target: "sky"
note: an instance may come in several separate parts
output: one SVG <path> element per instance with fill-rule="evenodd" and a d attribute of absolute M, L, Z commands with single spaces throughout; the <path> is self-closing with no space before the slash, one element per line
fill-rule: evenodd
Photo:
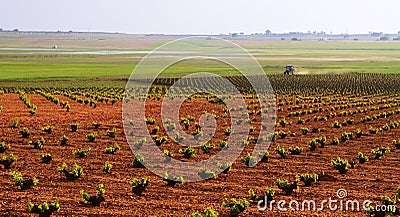
<path fill-rule="evenodd" d="M 268 29 L 274 33 L 291 32 L 324 31 L 328 33 L 365 33 L 372 32 L 397 33 L 400 29 L 400 0 L 394 0 L 242 0 L 107 0 L 0 0 L 0 28 L 5 29 L 63 31 L 93 31 L 116 32 L 139 34 L 145 33 L 180 34 L 215 34 L 241 32 L 247 34 L 264 32 Z"/>

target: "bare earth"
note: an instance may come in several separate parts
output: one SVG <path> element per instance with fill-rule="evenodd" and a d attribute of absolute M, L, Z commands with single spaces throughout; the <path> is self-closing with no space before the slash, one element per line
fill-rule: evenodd
<path fill-rule="evenodd" d="M 238 159 L 234 164 L 229 174 L 220 174 L 217 179 L 168 187 L 162 178 L 154 175 L 145 168 L 133 168 L 132 163 L 134 156 L 126 140 L 122 126 L 121 101 L 114 105 L 99 103 L 96 109 L 61 96 L 55 96 L 63 101 L 68 100 L 71 105 L 70 113 L 39 95 L 27 94 L 30 101 L 39 107 L 36 115 L 30 115 L 26 107 L 16 94 L 2 94 L 0 100 L 3 109 L 0 113 L 0 139 L 12 147 L 3 154 L 13 153 L 19 158 L 8 171 L 0 166 L 0 214 L 7 216 L 28 216 L 27 201 L 37 204 L 44 201 L 51 202 L 57 198 L 60 203 L 60 209 L 56 214 L 63 216 L 83 216 L 96 215 L 119 216 L 189 216 L 194 211 L 201 211 L 208 207 L 215 209 L 223 216 L 228 216 L 229 210 L 221 207 L 222 198 L 248 198 L 248 189 L 253 189 L 260 195 L 268 186 L 276 190 L 275 200 L 315 200 L 318 204 L 330 198 L 338 199 L 336 192 L 340 189 L 346 189 L 349 195 L 342 200 L 369 200 L 379 204 L 381 195 L 393 196 L 399 184 L 400 165 L 398 160 L 400 153 L 391 143 L 393 139 L 399 139 L 400 132 L 398 128 L 380 132 L 374 136 L 369 134 L 370 126 L 378 128 L 391 121 L 400 120 L 399 114 L 365 123 L 361 123 L 361 119 L 367 115 L 399 109 L 399 106 L 350 116 L 332 118 L 327 121 L 314 121 L 314 116 L 326 117 L 331 111 L 324 111 L 313 114 L 301 115 L 302 119 L 311 121 L 301 124 L 297 124 L 298 117 L 287 117 L 289 107 L 294 105 L 281 105 L 282 111 L 278 111 L 278 122 L 283 116 L 292 124 L 283 127 L 278 125 L 276 131 L 290 131 L 297 134 L 273 142 L 269 150 L 270 154 L 269 163 L 260 163 L 252 168 L 248 168 Z M 275 206 L 273 211 L 259 212 L 254 203 L 240 216 L 366 216 L 360 207 L 360 212 L 342 211 L 330 211 L 327 207 L 322 211 L 295 211 L 279 212 Z M 274 185 L 276 178 L 294 180 L 295 175 L 306 173 L 321 173 L 324 170 L 324 180 L 305 188 L 302 183 L 292 196 L 284 196 Z M 217 111 L 219 115 L 217 132 L 223 132 L 225 120 L 222 116 L 222 105 L 209 104 L 204 98 L 190 102 L 182 108 L 181 113 L 184 117 L 188 115 L 198 117 L 204 109 Z M 327 144 L 325 148 L 318 148 L 313 152 L 309 151 L 308 140 L 326 135 L 328 143 L 335 137 L 340 137 L 343 132 L 352 132 L 356 129 L 360 129 L 364 136 L 334 146 Z M 344 175 L 340 175 L 330 164 L 331 160 L 339 156 L 354 162 L 359 151 L 369 156 L 370 161 L 362 165 L 358 163 Z M 92 207 L 83 203 L 78 191 L 83 189 L 94 195 L 97 183 L 103 183 L 106 190 L 105 196 L 106 200 L 100 207 Z M 12 171 L 19 171 L 25 176 L 36 177 L 40 183 L 32 189 L 24 191 L 15 186 L 8 172 Z M 57 166 L 61 166 L 64 161 L 71 167 L 74 162 L 83 167 L 84 175 L 77 180 L 70 182 L 57 173 Z M 129 185 L 130 179 L 150 176 L 150 183 L 142 197 L 136 196 Z M 287 159 L 281 159 L 274 149 L 278 144 L 285 148 L 299 146 L 304 148 L 303 154 L 297 156 L 288 154 Z M 392 151 L 386 154 L 382 160 L 374 160 L 369 151 L 382 146 L 390 146 Z M 149 100 L 148 113 L 156 118 L 156 124 L 162 126 L 161 119 L 156 117 L 159 101 Z M 340 122 L 349 118 L 354 119 L 355 123 L 338 129 L 332 128 L 331 124 L 336 120 Z M 89 147 L 93 148 L 86 158 L 77 158 L 70 152 L 77 149 L 85 149 Z M 33 149 L 28 143 L 29 139 L 36 142 L 41 136 L 47 141 L 41 150 Z M 52 154 L 53 160 L 48 164 L 40 163 L 38 155 L 44 151 Z M 178 152 L 179 148 L 172 143 L 163 144 L 161 149 L 167 148 L 173 151 L 177 159 L 184 159 Z M 115 143 L 121 144 L 121 150 L 114 154 L 106 154 L 104 149 Z M 299 127 L 319 128 L 321 132 L 302 135 Z M 104 174 L 101 169 L 107 160 L 113 165 L 112 174 Z M 28 127 L 31 133 L 30 138 L 22 139 L 19 132 L 23 127 Z M 118 128 L 115 140 L 106 136 L 106 131 L 114 127 Z M 87 142 L 86 133 L 98 132 L 98 136 L 94 142 Z M 60 146 L 59 139 L 65 134 L 69 139 L 70 146 Z M 216 144 L 227 137 L 221 133 L 217 133 L 211 142 Z M 52 134 L 43 133 L 41 128 L 50 124 L 55 127 Z M 80 124 L 77 132 L 71 132 L 69 125 L 76 122 Z M 205 159 L 210 156 L 199 151 L 194 160 Z M 10 128 L 14 118 L 19 118 L 19 128 Z M 100 129 L 94 129 L 90 124 L 95 121 L 101 123 Z M 241 155 L 251 151 L 253 146 L 249 145 Z M 254 126 L 260 127 L 260 118 L 256 118 Z M 349 109 L 334 110 L 338 114 Z M 190 125 L 189 133 L 194 130 L 194 125 Z M 250 135 L 257 137 L 257 130 Z M 323 109 L 333 107 L 326 104 Z M 288 100 L 294 96 L 284 96 Z"/>

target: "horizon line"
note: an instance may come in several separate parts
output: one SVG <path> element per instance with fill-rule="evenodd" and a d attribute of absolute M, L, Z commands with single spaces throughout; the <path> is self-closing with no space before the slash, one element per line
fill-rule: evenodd
<path fill-rule="evenodd" d="M 316 31 L 310 32 L 312 31 L 303 32 L 299 31 L 279 32 L 266 34 L 266 32 L 245 33 L 243 32 L 219 33 L 213 34 L 215 33 L 156 33 L 152 32 L 148 33 L 135 33 L 112 31 L 93 31 L 87 30 L 89 31 L 73 30 L 21 30 L 17 28 L 13 29 L 4 29 L 0 28 L 0 33 L 4 32 L 11 33 L 71 33 L 80 33 L 80 34 L 84 33 L 107 34 L 111 34 L 134 35 L 139 35 L 162 36 L 183 36 L 187 35 L 200 36 L 198 35 L 205 36 L 221 36 L 219 35 L 228 36 L 236 35 L 239 36 L 258 36 L 262 35 L 267 36 L 292 35 L 298 34 L 309 35 L 322 35 L 331 36 L 354 35 L 370 35 L 374 33 L 378 33 L 384 35 L 400 35 L 400 31 L 391 33 L 386 32 L 372 31 L 361 33 L 337 33 L 321 31 Z"/>

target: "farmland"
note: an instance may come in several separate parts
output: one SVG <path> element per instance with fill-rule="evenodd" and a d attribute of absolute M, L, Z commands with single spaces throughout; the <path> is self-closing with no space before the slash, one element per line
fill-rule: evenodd
<path fill-rule="evenodd" d="M 96 40 L 74 43 L 68 40 L 48 43 L 66 46 L 55 50 L 41 51 L 29 46 L 35 42 L 38 49 L 47 46 L 45 39 L 0 39 L 2 47 L 26 47 L 26 50 L 0 50 L 0 140 L 3 144 L 0 155 L 5 157 L 0 166 L 0 213 L 13 216 L 28 216 L 28 202 L 38 205 L 46 201 L 50 204 L 57 200 L 60 209 L 53 213 L 62 216 L 78 215 L 175 216 L 189 216 L 196 211 L 201 213 L 208 208 L 215 210 L 222 216 L 229 216 L 231 204 L 222 201 L 234 198 L 239 201 L 248 201 L 240 216 L 366 216 L 362 207 L 357 211 L 336 210 L 308 211 L 280 211 L 276 208 L 262 212 L 257 209 L 257 201 L 267 194 L 275 200 L 315 200 L 319 209 L 322 200 L 339 199 L 336 193 L 340 189 L 345 189 L 348 195 L 345 199 L 362 201 L 367 200 L 379 205 L 400 199 L 398 188 L 400 141 L 400 44 L 391 42 L 303 42 L 235 41 L 254 55 L 266 73 L 275 93 L 275 103 L 263 102 L 249 92 L 244 78 L 236 75 L 232 67 L 212 62 L 183 62 L 170 67 L 155 80 L 147 96 L 141 94 L 141 87 L 125 92 L 125 86 L 132 71 L 146 53 L 136 52 L 125 54 L 75 54 L 67 52 L 95 52 L 101 50 L 124 51 L 146 51 L 159 45 L 166 40 L 139 41 L 135 40 Z M 143 167 L 150 159 L 142 159 L 132 153 L 146 146 L 144 136 L 124 131 L 122 116 L 124 103 L 139 103 L 146 101 L 145 119 L 147 128 L 158 148 L 166 155 L 180 161 L 195 162 L 208 159 L 224 149 L 243 146 L 244 150 L 236 161 L 217 166 L 209 171 L 198 171 L 200 176 L 210 180 L 199 182 L 185 182 L 177 177 L 172 184 Z M 215 103 L 215 96 L 197 93 L 184 101 L 179 111 L 179 121 L 176 125 L 161 117 L 162 96 L 177 79 L 192 72 L 212 72 L 227 78 L 244 94 L 246 106 L 228 108 L 222 103 Z M 216 130 L 211 139 L 192 149 L 177 143 L 176 129 L 181 128 L 188 135 L 202 137 L 203 114 L 210 114 L 216 123 Z M 230 121 L 234 111 L 248 118 L 245 122 L 251 126 L 246 140 L 227 143 L 231 130 Z M 255 167 L 248 167 L 254 156 L 249 155 L 257 144 L 263 141 L 271 141 L 271 146 L 257 157 L 264 157 Z M 193 78 L 189 81 L 198 84 L 203 82 L 224 91 L 218 79 Z M 300 75 L 282 76 L 283 68 L 288 63 L 295 64 Z M 274 132 L 260 136 L 261 129 L 270 127 L 262 124 L 265 119 L 274 119 Z M 31 184 L 24 188 L 16 180 L 18 171 Z M 283 187 L 285 180 L 299 186 L 292 189 Z M 181 96 L 177 88 L 174 97 L 178 100 Z M 128 146 L 127 139 L 134 141 L 134 145 Z M 138 186 L 144 186 L 144 191 L 140 191 Z M 131 122 L 133 129 L 138 123 Z M 171 131 L 175 138 L 168 137 Z M 237 121 L 234 125 L 245 125 Z M 16 158 L 10 161 L 10 154 Z"/>
<path fill-rule="evenodd" d="M 299 72 L 307 74 L 336 73 L 381 73 L 390 74 L 397 73 L 400 69 L 398 65 L 400 45 L 394 42 L 276 42 L 244 41 L 233 41 L 248 50 L 260 63 L 268 74 L 282 74 L 282 65 L 295 62 Z M 138 52 L 131 54 L 99 55 L 93 54 L 69 54 L 75 52 L 85 52 L 110 50 L 108 41 L 95 41 L 86 44 L 92 45 L 85 48 L 77 48 L 67 43 L 64 49 L 54 50 L 28 50 L 0 50 L 1 61 L 0 66 L 1 80 L 33 80 L 98 78 L 123 77 L 128 77 L 141 59 L 146 53 L 142 54 L 138 51 L 152 50 L 155 46 L 160 45 L 163 41 L 153 41 L 153 45 L 142 40 L 112 41 L 116 44 L 126 43 L 126 48 L 117 50 L 122 51 L 132 50 Z M 209 70 L 222 74 L 227 73 L 228 69 L 218 66 L 213 66 L 186 64 L 183 69 L 165 73 L 164 76 L 173 77 L 179 77 L 182 71 L 196 71 Z M 7 47 L 18 47 L 29 42 L 23 43 L 24 38 L 22 41 L 8 41 Z M 37 46 L 51 47 L 53 42 L 36 40 Z M 139 43 L 144 43 L 145 47 L 138 46 Z M 63 51 L 67 54 L 57 54 Z"/>

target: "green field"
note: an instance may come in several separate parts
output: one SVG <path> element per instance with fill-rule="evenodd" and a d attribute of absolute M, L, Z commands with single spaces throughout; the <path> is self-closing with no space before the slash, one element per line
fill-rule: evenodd
<path fill-rule="evenodd" d="M 249 51 L 260 63 L 267 74 L 282 74 L 285 64 L 293 64 L 297 67 L 297 71 L 302 74 L 345 73 L 400 73 L 400 43 L 396 42 L 299 42 L 243 41 L 233 41 Z M 53 52 L 59 52 L 65 50 L 48 50 L 45 54 L 37 50 L 0 50 L 0 82 L 43 80 L 65 80 L 82 79 L 127 78 L 145 54 L 121 54 L 109 55 L 83 54 L 58 54 Z M 179 77 L 189 72 L 211 72 L 223 75 L 230 75 L 232 68 L 218 64 L 201 64 L 194 62 L 183 62 L 175 66 L 170 67 L 162 76 L 167 77 Z M 88 47 L 83 49 L 65 47 L 70 51 L 116 50 L 99 43 L 89 43 Z M 135 50 L 150 50 L 162 43 L 155 40 L 153 44 L 146 44 L 146 47 L 131 47 Z M 17 46 L 20 44 L 8 44 L 8 47 Z M 21 38 L 21 45 L 26 45 Z"/>

